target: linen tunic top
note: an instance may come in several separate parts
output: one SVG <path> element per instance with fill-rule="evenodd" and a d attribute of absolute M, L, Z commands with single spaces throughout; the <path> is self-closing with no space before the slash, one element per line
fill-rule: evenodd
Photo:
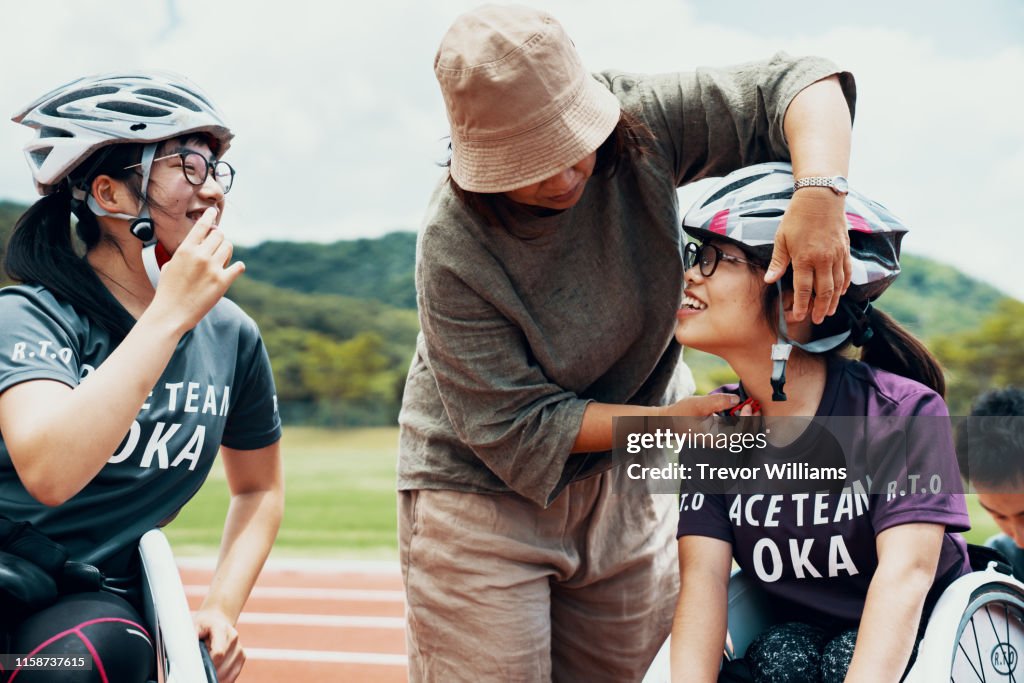
<path fill-rule="evenodd" d="M 608 70 L 594 76 L 654 133 L 647 156 L 610 176 L 594 173 L 578 203 L 570 209 L 543 217 L 501 197 L 495 202 L 496 226 L 466 206 L 443 181 L 432 196 L 417 244 L 416 283 L 421 333 L 407 378 L 400 417 L 398 490 L 443 489 L 482 493 L 515 493 L 546 507 L 570 482 L 611 468 L 611 452 L 570 455 L 588 401 L 661 406 L 691 394 L 695 386 L 672 335 L 683 290 L 682 235 L 676 188 L 701 178 L 720 176 L 745 165 L 790 158 L 782 124 L 788 104 L 803 87 L 839 71 L 831 62 L 818 58 L 793 59 L 781 52 L 769 60 L 720 69 L 644 76 Z M 856 92 L 851 74 L 839 76 L 852 115 Z"/>

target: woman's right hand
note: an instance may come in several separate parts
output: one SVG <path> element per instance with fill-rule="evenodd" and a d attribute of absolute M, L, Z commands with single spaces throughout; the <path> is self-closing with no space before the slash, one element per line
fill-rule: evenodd
<path fill-rule="evenodd" d="M 657 414 L 661 416 L 672 417 L 706 417 L 730 409 L 739 403 L 739 397 L 729 393 L 720 393 L 701 396 L 692 396 L 680 400 L 672 404 L 656 408 Z"/>
<path fill-rule="evenodd" d="M 229 265 L 233 250 L 232 245 L 214 223 L 218 215 L 216 207 L 210 207 L 204 213 L 175 251 L 172 258 L 163 266 L 155 297 L 149 307 L 172 318 L 175 326 L 182 334 L 195 326 L 223 296 L 231 285 L 245 270 L 244 262 L 237 262 Z"/>
<path fill-rule="evenodd" d="M 734 406 L 740 401 L 734 394 L 721 393 L 704 396 L 692 396 L 666 406 L 647 406 L 610 404 L 591 402 L 586 405 L 579 431 L 572 447 L 571 453 L 606 451 L 613 448 L 613 426 L 615 417 L 645 417 L 649 416 L 672 417 L 706 417 Z"/>

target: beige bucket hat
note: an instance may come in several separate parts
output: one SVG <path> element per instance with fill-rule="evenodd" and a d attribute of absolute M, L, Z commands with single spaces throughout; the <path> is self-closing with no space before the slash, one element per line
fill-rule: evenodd
<path fill-rule="evenodd" d="M 450 170 L 453 179 L 464 190 L 483 193 L 505 192 L 537 183 L 571 166 L 596 150 L 609 137 L 620 117 L 618 99 L 587 72 L 563 27 L 549 14 L 529 7 L 485 5 L 458 17 L 443 38 L 433 65 L 446 105 L 451 131 L 452 156 Z"/>

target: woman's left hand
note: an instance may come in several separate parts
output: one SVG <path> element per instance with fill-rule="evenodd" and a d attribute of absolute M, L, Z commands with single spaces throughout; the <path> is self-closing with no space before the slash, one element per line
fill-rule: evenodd
<path fill-rule="evenodd" d="M 795 192 L 776 235 L 772 260 L 765 278 L 766 282 L 773 283 L 783 275 L 790 260 L 794 269 L 793 287 L 795 295 L 793 308 L 794 316 L 799 320 L 804 319 L 813 298 L 812 320 L 819 325 L 828 316 L 836 312 L 840 298 L 847 290 L 851 282 L 852 264 L 850 257 L 850 244 L 844 210 L 845 198 L 832 192 L 829 188 L 807 187 Z"/>
<path fill-rule="evenodd" d="M 198 611 L 193 617 L 199 639 L 207 641 L 212 660 L 217 670 L 218 682 L 223 683 L 233 683 L 238 677 L 246 659 L 244 650 L 240 644 L 237 631 L 231 620 L 219 610 L 208 609 Z"/>

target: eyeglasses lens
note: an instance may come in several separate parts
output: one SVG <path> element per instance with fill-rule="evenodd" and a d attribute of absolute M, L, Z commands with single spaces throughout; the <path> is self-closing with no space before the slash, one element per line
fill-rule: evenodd
<path fill-rule="evenodd" d="M 214 167 L 214 177 L 216 181 L 221 187 L 225 193 L 228 193 L 232 188 L 235 171 L 227 162 L 222 161 L 218 161 Z"/>
<path fill-rule="evenodd" d="M 706 277 L 710 277 L 713 273 L 717 265 L 718 259 L 718 251 L 711 244 L 703 244 L 698 253 L 698 258 L 700 266 L 700 272 Z"/>

